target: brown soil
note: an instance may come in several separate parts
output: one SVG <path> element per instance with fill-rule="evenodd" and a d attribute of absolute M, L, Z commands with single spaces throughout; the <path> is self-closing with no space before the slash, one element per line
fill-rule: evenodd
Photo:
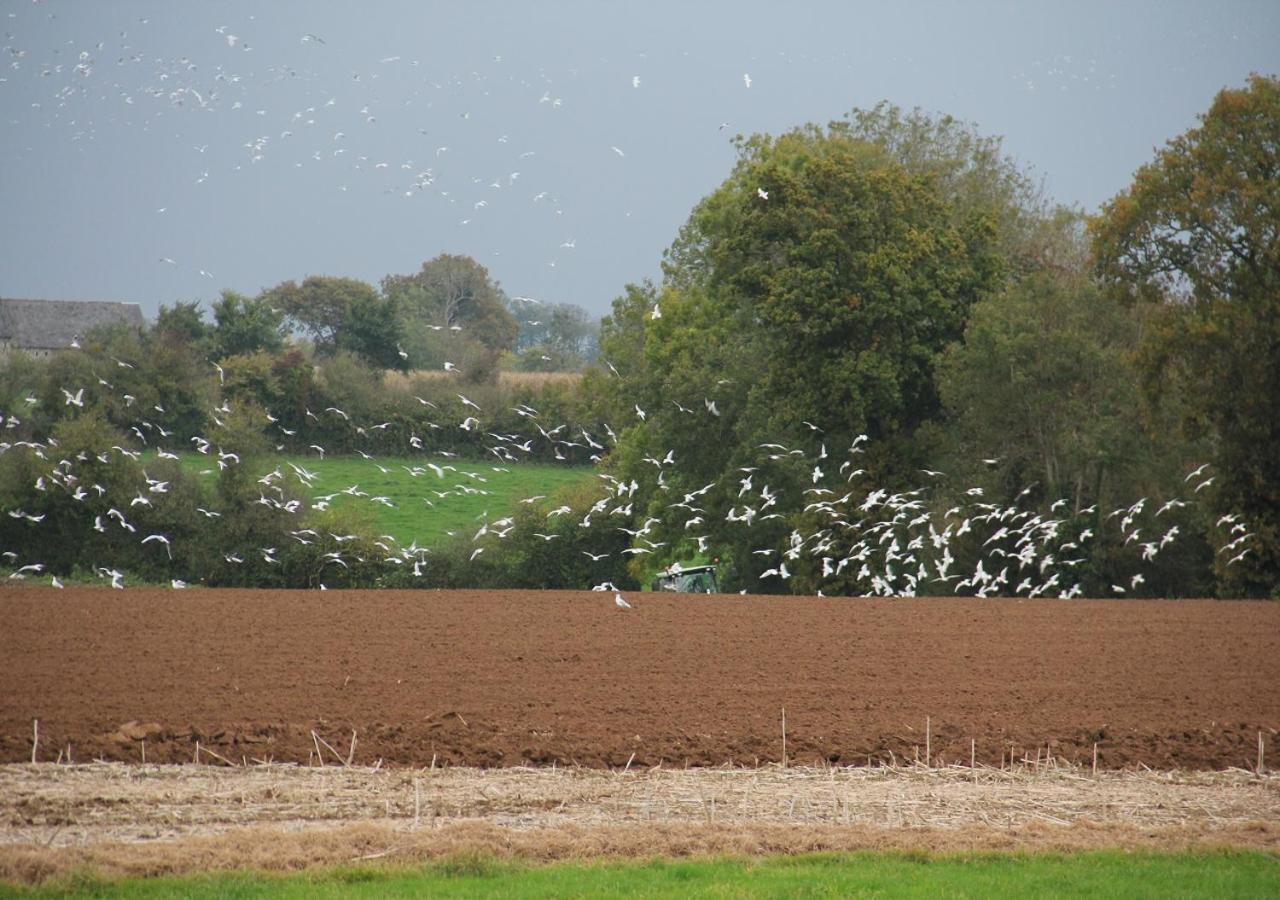
<path fill-rule="evenodd" d="M 283 761 L 336 764 L 340 756 L 359 764 L 496 766 L 572 764 L 601 767 L 754 764 L 782 758 L 781 711 L 786 708 L 787 754 L 792 762 L 828 761 L 845 765 L 931 757 L 934 765 L 970 761 L 996 766 L 1006 759 L 1045 756 L 1090 766 L 1095 742 L 1100 767 L 1199 768 L 1254 767 L 1260 731 L 1271 756 L 1280 714 L 1280 604 L 1231 602 L 900 600 L 634 595 L 635 611 L 618 611 L 609 594 L 577 592 L 331 592 L 47 589 L 0 589 L 0 762 L 30 761 L 34 719 L 39 719 L 38 759 L 190 762 L 200 742 L 202 762 Z"/>

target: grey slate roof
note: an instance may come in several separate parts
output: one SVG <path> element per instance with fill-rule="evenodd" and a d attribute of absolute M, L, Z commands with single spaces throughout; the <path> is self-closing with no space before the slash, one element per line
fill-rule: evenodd
<path fill-rule="evenodd" d="M 83 338 L 88 331 L 99 326 L 122 323 L 139 328 L 145 326 L 139 304 L 121 302 L 8 299 L 0 298 L 0 342 L 8 342 L 17 347 L 25 349 L 56 349 L 68 347 L 74 338 Z"/>

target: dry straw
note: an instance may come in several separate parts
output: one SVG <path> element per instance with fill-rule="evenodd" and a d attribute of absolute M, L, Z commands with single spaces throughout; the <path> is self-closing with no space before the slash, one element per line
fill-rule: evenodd
<path fill-rule="evenodd" d="M 810 766 L 680 769 L 622 767 L 614 771 L 578 768 L 485 770 L 456 767 L 391 770 L 347 764 L 324 768 L 269 763 L 240 766 L 202 745 L 200 751 L 224 766 L 134 766 L 118 764 L 0 766 L 0 818 L 16 825 L 0 834 L 0 843 L 76 843 L 207 834 L 245 825 L 302 828 L 375 820 L 407 829 L 477 819 L 519 829 L 570 824 L 591 828 L 631 823 L 797 824 L 907 828 L 958 828 L 976 826 L 1015 829 L 1032 824 L 1112 823 L 1136 827 L 1219 827 L 1250 822 L 1280 822 L 1280 779 L 1239 768 L 1222 772 L 1091 772 L 1040 752 L 1003 769 L 977 764 L 930 767 L 922 763 L 871 767 Z"/>

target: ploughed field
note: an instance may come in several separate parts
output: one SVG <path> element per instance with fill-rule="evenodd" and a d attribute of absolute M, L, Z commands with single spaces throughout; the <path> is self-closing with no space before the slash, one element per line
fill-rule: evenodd
<path fill-rule="evenodd" d="M 789 762 L 853 765 L 911 761 L 990 765 L 1041 757 L 1091 766 L 1095 743 L 1100 768 L 1253 768 L 1261 731 L 1270 764 L 1280 763 L 1280 604 L 1206 601 L 1043 601 L 951 599 L 888 600 L 633 594 L 634 611 L 619 611 L 610 594 L 588 592 L 136 590 L 5 588 L 0 595 L 0 762 L 29 761 L 38 718 L 37 760 L 113 760 L 220 764 L 262 761 L 370 765 L 575 765 L 604 767 L 754 764 L 782 760 L 782 709 Z"/>

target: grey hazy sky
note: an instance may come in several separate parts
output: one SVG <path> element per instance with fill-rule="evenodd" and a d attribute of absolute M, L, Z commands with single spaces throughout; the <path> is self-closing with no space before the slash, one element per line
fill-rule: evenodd
<path fill-rule="evenodd" d="M 222 287 L 250 293 L 287 279 L 327 273 L 376 281 L 388 273 L 408 273 L 442 251 L 472 255 L 512 294 L 577 303 L 599 315 L 628 282 L 656 274 L 662 253 L 695 203 L 727 175 L 734 161 L 730 136 L 828 121 L 881 100 L 955 115 L 1005 139 L 1006 151 L 1044 178 L 1054 199 L 1091 209 L 1124 187 L 1157 146 L 1193 125 L 1219 89 L 1280 68 L 1280 4 L 1273 2 L 980 3 L 542 2 L 97 2 L 93 0 L 9 0 L 1 3 L 0 296 L 137 301 L 149 316 L 164 302 L 215 298 Z"/>

